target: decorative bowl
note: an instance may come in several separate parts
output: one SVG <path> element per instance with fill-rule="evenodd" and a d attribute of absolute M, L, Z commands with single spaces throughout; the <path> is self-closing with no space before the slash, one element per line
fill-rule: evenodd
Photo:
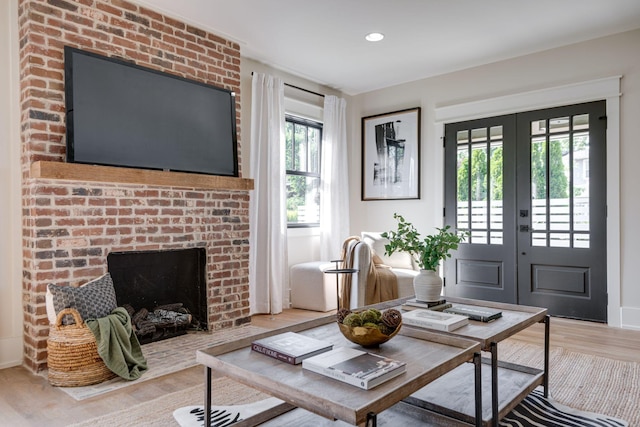
<path fill-rule="evenodd" d="M 341 323 L 337 322 L 341 332 L 348 340 L 364 347 L 374 347 L 386 342 L 396 335 L 401 328 L 402 324 L 401 322 L 390 335 L 383 334 L 378 328 L 361 326 L 348 326 Z"/>

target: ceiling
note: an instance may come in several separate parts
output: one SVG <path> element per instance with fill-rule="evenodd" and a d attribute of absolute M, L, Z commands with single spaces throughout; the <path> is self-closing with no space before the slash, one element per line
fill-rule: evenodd
<path fill-rule="evenodd" d="M 320 0 L 135 0 L 139 3 L 237 42 L 243 56 L 352 95 L 557 47 L 634 29 L 640 28 L 640 0 Z M 372 31 L 384 33 L 385 39 L 376 43 L 366 42 L 363 36 Z"/>

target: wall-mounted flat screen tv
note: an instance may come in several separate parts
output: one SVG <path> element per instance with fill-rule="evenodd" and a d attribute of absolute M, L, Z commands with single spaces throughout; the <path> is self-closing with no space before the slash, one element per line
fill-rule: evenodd
<path fill-rule="evenodd" d="M 228 176 L 238 176 L 235 94 L 231 91 L 143 67 L 121 60 L 107 57 L 65 46 L 65 84 L 67 140 L 67 162 L 199 173 Z"/>

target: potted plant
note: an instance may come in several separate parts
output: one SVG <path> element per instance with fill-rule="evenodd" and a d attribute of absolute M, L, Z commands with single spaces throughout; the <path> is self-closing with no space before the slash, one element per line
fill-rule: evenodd
<path fill-rule="evenodd" d="M 411 223 L 406 221 L 404 217 L 396 213 L 394 217 L 398 222 L 397 230 L 382 233 L 382 237 L 388 239 L 389 243 L 385 245 L 385 253 L 390 256 L 397 251 L 408 252 L 419 267 L 421 271 L 414 279 L 414 286 L 417 300 L 431 302 L 439 300 L 442 288 L 442 280 L 438 273 L 440 262 L 445 259 L 451 257 L 450 251 L 457 249 L 459 244 L 466 239 L 468 232 L 464 232 L 460 234 L 451 231 L 448 225 L 443 228 L 436 228 L 438 233 L 421 238 L 420 234 Z"/>

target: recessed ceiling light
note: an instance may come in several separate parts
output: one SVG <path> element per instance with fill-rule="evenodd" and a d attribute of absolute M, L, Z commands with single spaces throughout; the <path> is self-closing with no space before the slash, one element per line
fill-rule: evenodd
<path fill-rule="evenodd" d="M 365 38 L 367 41 L 374 42 L 380 41 L 384 38 L 384 34 L 377 32 L 373 32 L 366 35 Z"/>

